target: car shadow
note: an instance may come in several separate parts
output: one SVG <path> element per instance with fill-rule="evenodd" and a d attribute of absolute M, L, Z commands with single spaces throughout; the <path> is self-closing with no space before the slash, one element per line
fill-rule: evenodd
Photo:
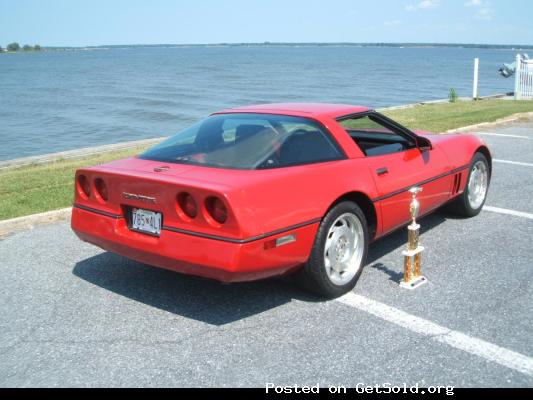
<path fill-rule="evenodd" d="M 220 326 L 271 310 L 288 303 L 295 299 L 306 302 L 322 302 L 322 299 L 302 291 L 288 279 L 272 279 L 250 283 L 224 284 L 211 280 L 185 275 L 162 269 L 151 267 L 108 252 L 104 252 L 77 263 L 72 271 L 74 275 L 99 287 L 141 303 L 178 315 L 210 324 Z M 376 263 L 381 257 L 406 244 L 406 233 L 403 228 L 371 244 L 366 268 L 375 268 L 389 275 L 390 279 L 396 282 L 400 282 L 401 274 L 388 268 L 380 263 Z M 446 221 L 445 215 L 438 213 L 424 218 L 422 232 L 426 232 Z"/>
<path fill-rule="evenodd" d="M 223 325 L 274 309 L 295 299 L 310 302 L 322 300 L 300 290 L 285 279 L 272 279 L 247 283 L 223 284 L 216 281 L 182 274 L 149 266 L 109 252 L 105 252 L 77 263 L 72 271 L 74 275 L 99 287 L 141 303 L 181 316 L 214 325 Z"/>

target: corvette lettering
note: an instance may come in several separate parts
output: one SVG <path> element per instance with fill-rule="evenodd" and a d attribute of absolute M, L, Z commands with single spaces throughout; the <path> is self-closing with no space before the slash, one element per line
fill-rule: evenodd
<path fill-rule="evenodd" d="M 156 198 L 141 195 L 128 193 L 125 192 L 121 194 L 123 198 L 129 200 L 135 200 L 146 203 L 151 204 L 156 204 Z"/>

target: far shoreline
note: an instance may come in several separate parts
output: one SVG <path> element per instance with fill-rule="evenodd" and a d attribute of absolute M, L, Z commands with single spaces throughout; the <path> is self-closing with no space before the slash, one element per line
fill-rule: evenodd
<path fill-rule="evenodd" d="M 50 51 L 93 51 L 98 50 L 160 48 L 235 48 L 258 47 L 273 48 L 271 47 L 284 48 L 313 47 L 331 48 L 335 47 L 358 48 L 425 48 L 429 49 L 438 48 L 474 49 L 493 50 L 509 50 L 520 51 L 529 50 L 533 51 L 533 45 L 526 45 L 512 44 L 508 45 L 496 44 L 479 44 L 457 43 L 368 43 L 346 42 L 329 42 L 325 43 L 315 42 L 254 42 L 246 43 L 222 43 L 200 44 L 141 44 L 119 45 L 72 46 L 49 46 L 43 47 L 38 51 L 28 51 L 20 50 L 15 52 L 11 51 L 6 51 L 0 52 L 0 54 L 36 53 Z"/>

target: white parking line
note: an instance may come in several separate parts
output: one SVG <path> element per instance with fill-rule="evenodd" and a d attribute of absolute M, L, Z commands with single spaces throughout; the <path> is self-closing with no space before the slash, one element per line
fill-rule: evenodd
<path fill-rule="evenodd" d="M 498 163 L 510 164 L 515 165 L 531 167 L 533 167 L 533 164 L 531 163 L 519 162 L 504 160 L 497 159 L 493 159 L 493 162 Z"/>
<path fill-rule="evenodd" d="M 446 344 L 455 348 L 469 353 L 514 370 L 529 376 L 533 376 L 533 358 L 493 344 L 478 338 L 472 337 L 460 332 L 444 327 L 432 322 L 379 302 L 350 292 L 350 293 L 336 300 L 342 303 L 349 306 L 373 315 L 386 321 L 393 323 L 416 333 L 430 338 L 438 342 Z"/>
<path fill-rule="evenodd" d="M 524 212 L 507 209 L 489 206 L 484 206 L 483 209 L 485 211 L 502 214 L 525 218 L 533 220 L 533 214 Z"/>
<path fill-rule="evenodd" d="M 520 135 L 503 134 L 484 132 L 474 132 L 474 134 L 490 136 L 503 137 L 513 138 L 526 139 L 533 139 L 533 137 L 524 136 Z"/>

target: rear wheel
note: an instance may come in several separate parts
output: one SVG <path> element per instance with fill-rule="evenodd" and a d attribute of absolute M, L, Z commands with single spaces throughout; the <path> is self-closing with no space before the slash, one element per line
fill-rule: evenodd
<path fill-rule="evenodd" d="M 471 164 L 466 187 L 464 191 L 451 205 L 452 210 L 457 214 L 466 217 L 474 217 L 480 213 L 485 203 L 490 182 L 490 171 L 489 164 L 486 157 L 480 153 L 476 153 Z"/>
<path fill-rule="evenodd" d="M 320 225 L 310 257 L 306 265 L 300 272 L 298 279 L 301 285 L 306 289 L 326 298 L 334 298 L 342 295 L 353 289 L 361 274 L 368 250 L 369 237 L 366 219 L 361 209 L 353 202 L 346 201 L 338 204 L 329 211 Z"/>

